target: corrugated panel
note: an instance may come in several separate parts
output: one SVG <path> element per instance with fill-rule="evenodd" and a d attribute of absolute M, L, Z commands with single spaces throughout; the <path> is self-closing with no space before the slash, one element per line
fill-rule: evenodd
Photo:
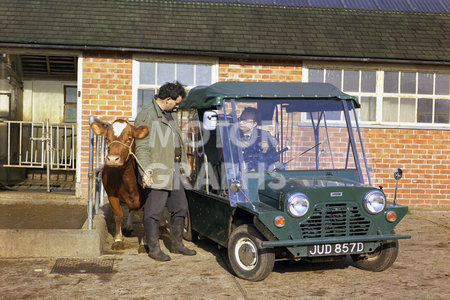
<path fill-rule="evenodd" d="M 310 6 L 308 2 L 308 0 L 271 0 L 273 1 L 268 0 L 266 4 L 270 5 L 271 4 L 283 6 L 293 6 L 304 7 L 308 7 Z"/>
<path fill-rule="evenodd" d="M 438 3 L 439 1 L 439 3 L 445 10 L 445 12 L 449 13 L 450 11 L 450 0 L 437 0 Z"/>
<path fill-rule="evenodd" d="M 412 10 L 416 12 L 426 12 L 437 13 L 442 11 L 442 8 L 438 2 L 427 0 L 429 1 L 417 0 L 409 0 L 409 3 Z"/>
<path fill-rule="evenodd" d="M 181 1 L 199 2 L 222 3 L 232 3 L 241 4 L 262 5 L 266 5 L 287 6 L 307 7 L 311 7 L 311 6 L 309 2 L 311 0 L 178 0 Z M 336 1 L 340 1 L 338 0 L 333 0 Z M 322 7 L 320 6 L 315 6 L 318 7 Z"/>
<path fill-rule="evenodd" d="M 341 0 L 343 4 L 346 9 L 353 9 L 372 10 L 376 10 L 378 9 L 374 2 L 371 0 Z"/>
<path fill-rule="evenodd" d="M 394 11 L 414 12 L 433 13 L 448 13 L 450 10 L 450 0 L 178 0 L 181 1 L 210 2 L 219 3 L 231 3 L 257 5 L 293 6 L 300 7 L 339 8 L 363 10 Z"/>
<path fill-rule="evenodd" d="M 309 0 L 311 7 L 315 7 L 330 8 L 344 8 L 340 0 Z"/>
<path fill-rule="evenodd" d="M 385 11 L 411 11 L 410 7 L 408 4 L 407 0 L 373 0 L 380 10 Z"/>

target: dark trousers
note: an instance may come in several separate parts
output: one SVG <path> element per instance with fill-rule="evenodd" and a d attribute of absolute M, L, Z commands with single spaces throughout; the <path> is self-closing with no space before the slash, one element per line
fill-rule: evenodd
<path fill-rule="evenodd" d="M 181 176 L 178 165 L 176 166 L 174 172 L 174 189 L 171 191 L 165 190 L 151 189 L 147 189 L 146 202 L 144 208 L 144 223 L 148 222 L 149 219 L 153 219 L 157 221 L 161 218 L 164 208 L 167 203 L 168 210 L 172 218 L 175 217 L 185 217 L 187 213 L 188 209 L 188 204 L 183 185 L 181 181 Z"/>

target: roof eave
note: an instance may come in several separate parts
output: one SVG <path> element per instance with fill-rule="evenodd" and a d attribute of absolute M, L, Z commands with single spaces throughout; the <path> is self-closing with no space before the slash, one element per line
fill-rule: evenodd
<path fill-rule="evenodd" d="M 405 59 L 397 58 L 378 58 L 356 57 L 319 56 L 309 55 L 301 55 L 270 53 L 251 53 L 237 52 L 215 51 L 172 49 L 144 48 L 123 47 L 111 46 L 113 47 L 103 46 L 75 45 L 60 45 L 48 44 L 26 43 L 0 43 L 0 47 L 5 48 L 18 49 L 16 48 L 29 49 L 42 49 L 82 51 L 105 51 L 128 52 L 149 53 L 153 53 L 173 55 L 198 55 L 222 57 L 252 58 L 269 59 L 309 60 L 324 61 L 339 61 L 356 62 L 379 63 L 423 64 L 432 65 L 450 65 L 450 61 L 442 60 Z"/>

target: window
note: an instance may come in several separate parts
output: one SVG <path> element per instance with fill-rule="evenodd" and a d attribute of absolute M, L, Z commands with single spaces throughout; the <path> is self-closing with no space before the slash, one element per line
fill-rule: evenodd
<path fill-rule="evenodd" d="M 341 90 L 358 97 L 362 107 L 360 111 L 361 119 L 365 121 L 376 121 L 376 71 L 366 70 L 332 69 L 309 69 L 309 82 L 324 82 L 332 84 Z M 339 120 L 343 118 L 342 114 L 340 113 L 327 114 L 327 120 Z"/>
<path fill-rule="evenodd" d="M 9 93 L 0 93 L 0 118 L 9 118 L 11 113 L 11 94 Z"/>
<path fill-rule="evenodd" d="M 215 63 L 209 62 L 178 62 L 159 60 L 152 61 L 136 60 L 133 66 L 134 89 L 137 89 L 135 100 L 136 114 L 140 112 L 142 108 L 150 104 L 156 94 L 159 87 L 167 82 L 172 82 L 176 80 L 185 85 L 187 90 L 199 85 L 209 85 L 215 82 L 217 79 Z"/>
<path fill-rule="evenodd" d="M 395 71 L 379 69 L 373 70 L 329 68 L 309 68 L 307 74 L 309 82 L 327 82 L 332 84 L 347 93 L 357 97 L 362 105 L 359 112 L 361 121 L 366 122 L 390 124 L 426 124 L 449 125 L 450 111 L 449 74 L 430 72 Z M 338 119 L 343 119 L 341 115 Z"/>
<path fill-rule="evenodd" d="M 77 120 L 77 87 L 75 86 L 64 86 L 64 121 L 68 123 L 75 123 Z"/>
<path fill-rule="evenodd" d="M 382 96 L 382 122 L 391 123 L 410 123 L 449 124 L 449 115 L 448 104 L 450 100 L 449 93 L 449 74 L 430 73 L 420 72 L 398 72 L 390 71 L 384 73 L 384 80 Z"/>

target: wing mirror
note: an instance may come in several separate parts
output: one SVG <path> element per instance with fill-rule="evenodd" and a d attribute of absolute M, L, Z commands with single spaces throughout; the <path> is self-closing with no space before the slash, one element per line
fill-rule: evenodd
<path fill-rule="evenodd" d="M 395 169 L 394 173 L 394 177 L 397 181 L 401 179 L 403 175 L 403 172 L 401 168 L 396 168 L 398 169 Z"/>
<path fill-rule="evenodd" d="M 217 112 L 213 111 L 205 111 L 203 115 L 203 128 L 206 130 L 215 130 L 217 125 Z"/>
<path fill-rule="evenodd" d="M 393 205 L 396 206 L 396 202 L 398 186 L 398 181 L 402 178 L 403 174 L 403 172 L 401 168 L 396 168 L 394 172 L 394 177 L 396 181 L 396 183 L 394 199 Z"/>

